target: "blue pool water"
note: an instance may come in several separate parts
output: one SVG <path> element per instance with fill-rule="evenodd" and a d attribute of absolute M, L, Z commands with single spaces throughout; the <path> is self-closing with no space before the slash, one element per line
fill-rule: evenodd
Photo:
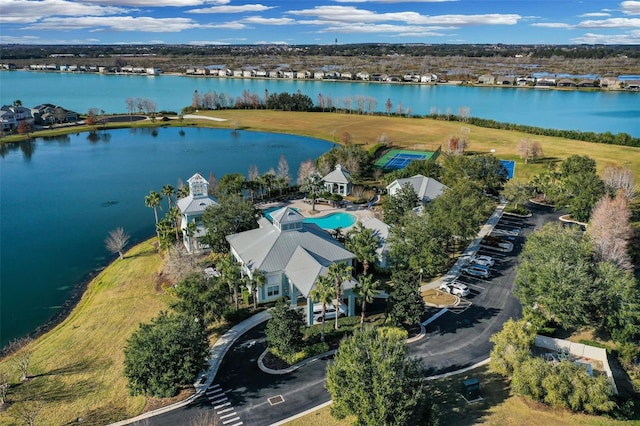
<path fill-rule="evenodd" d="M 308 218 L 303 221 L 306 223 L 313 223 L 324 229 L 346 228 L 354 224 L 357 220 L 356 216 L 349 213 L 337 212 L 338 213 L 333 213 L 323 217 L 317 218 Z M 263 213 L 267 219 L 272 220 L 270 213 L 280 209 L 281 207 L 265 209 Z M 294 207 L 293 210 L 300 210 Z"/>
<path fill-rule="evenodd" d="M 333 213 L 323 217 L 317 218 L 308 218 L 303 221 L 309 223 L 314 223 L 323 229 L 327 229 L 346 228 L 352 225 L 356 222 L 356 217 L 349 213 L 337 212 L 339 213 Z"/>

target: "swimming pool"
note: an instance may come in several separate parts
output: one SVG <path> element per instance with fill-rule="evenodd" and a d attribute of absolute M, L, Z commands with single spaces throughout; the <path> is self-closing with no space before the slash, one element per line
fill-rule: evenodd
<path fill-rule="evenodd" d="M 355 215 L 349 213 L 337 212 L 318 218 L 307 218 L 303 221 L 306 223 L 313 223 L 324 229 L 346 228 L 353 225 L 357 219 Z M 277 207 L 264 210 L 263 214 L 268 220 L 273 221 L 270 213 L 281 208 L 282 207 Z M 300 211 L 299 209 L 294 207 L 292 209 Z"/>
<path fill-rule="evenodd" d="M 356 222 L 356 218 L 353 214 L 341 212 L 336 212 L 323 217 L 317 218 L 308 218 L 303 221 L 306 223 L 314 223 L 320 227 L 324 229 L 328 229 L 345 228 L 352 226 Z"/>

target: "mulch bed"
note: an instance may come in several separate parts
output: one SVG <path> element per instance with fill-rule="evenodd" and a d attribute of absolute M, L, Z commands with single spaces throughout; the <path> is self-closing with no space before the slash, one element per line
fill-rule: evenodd
<path fill-rule="evenodd" d="M 420 334 L 421 330 L 420 324 L 416 324 L 410 325 L 403 324 L 403 328 L 408 332 L 408 338 L 412 338 L 415 337 Z"/>

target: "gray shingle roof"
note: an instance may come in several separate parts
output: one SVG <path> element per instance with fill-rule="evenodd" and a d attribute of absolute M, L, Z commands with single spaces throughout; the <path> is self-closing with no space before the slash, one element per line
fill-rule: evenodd
<path fill-rule="evenodd" d="M 351 182 L 350 173 L 343 169 L 341 165 L 337 164 L 334 170 L 321 179 L 326 182 L 346 184 Z"/>
<path fill-rule="evenodd" d="M 428 178 L 422 175 L 416 175 L 409 178 L 397 179 L 387 186 L 388 192 L 392 195 L 399 189 L 408 183 L 413 187 L 420 200 L 425 201 L 430 201 L 442 194 L 447 187 L 438 181 L 432 178 Z"/>
<path fill-rule="evenodd" d="M 265 218 L 260 218 L 259 223 L 259 228 L 227 236 L 226 239 L 245 265 L 250 269 L 259 269 L 267 273 L 272 272 L 283 271 L 298 247 L 302 247 L 310 253 L 317 259 L 323 259 L 331 263 L 341 261 L 353 259 L 355 256 L 336 241 L 326 232 L 315 224 L 303 223 L 301 229 L 281 232 Z"/>

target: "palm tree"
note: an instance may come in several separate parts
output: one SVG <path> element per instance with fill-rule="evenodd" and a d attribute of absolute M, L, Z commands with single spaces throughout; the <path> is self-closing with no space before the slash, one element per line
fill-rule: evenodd
<path fill-rule="evenodd" d="M 328 275 L 335 284 L 335 307 L 336 311 L 335 322 L 334 330 L 338 330 L 339 326 L 338 325 L 339 309 L 342 292 L 342 284 L 343 282 L 351 280 L 351 276 L 352 266 L 345 263 L 334 263 L 329 266 L 328 271 Z"/>
<path fill-rule="evenodd" d="M 235 305 L 237 311 L 239 308 L 238 285 L 241 280 L 241 276 L 239 267 L 230 254 L 225 255 L 219 263 L 219 269 L 222 275 L 224 282 L 226 282 L 230 290 L 230 294 L 233 293 L 233 298 Z"/>
<path fill-rule="evenodd" d="M 263 286 L 266 282 L 266 276 L 264 272 L 257 269 L 253 271 L 253 276 L 251 282 L 251 286 L 253 302 L 253 306 L 254 310 L 257 309 L 257 296 L 258 288 Z"/>
<path fill-rule="evenodd" d="M 186 197 L 190 194 L 190 190 L 188 186 L 181 186 L 177 191 L 177 197 L 178 199 Z"/>
<path fill-rule="evenodd" d="M 367 275 L 370 263 L 375 262 L 376 260 L 376 249 L 377 251 L 379 241 L 373 230 L 366 228 L 360 221 L 357 226 L 349 232 L 344 246 L 355 255 L 358 262 L 362 263 L 363 269 L 363 275 Z"/>
<path fill-rule="evenodd" d="M 186 228 L 186 233 L 189 240 L 189 252 L 192 252 L 194 248 L 193 245 L 193 237 L 194 237 L 197 230 L 197 226 L 195 222 L 192 221 L 187 223 Z"/>
<path fill-rule="evenodd" d="M 326 306 L 332 302 L 334 293 L 333 284 L 333 279 L 328 275 L 324 275 L 318 277 L 313 288 L 310 293 L 313 302 L 322 303 L 322 315 L 323 319 L 322 324 L 321 341 L 325 342 L 325 323 L 324 319 L 326 311 Z M 336 315 L 339 313 L 336 309 Z"/>
<path fill-rule="evenodd" d="M 167 197 L 168 204 L 168 208 L 171 209 L 172 205 L 173 199 L 172 199 L 175 192 L 175 191 L 174 187 L 168 184 L 164 185 L 160 193 L 166 197 Z"/>
<path fill-rule="evenodd" d="M 152 190 L 148 196 L 145 196 L 145 204 L 146 206 L 154 209 L 155 221 L 155 222 L 157 226 L 159 220 L 158 219 L 157 208 L 160 204 L 162 198 L 160 194 L 157 192 Z"/>
<path fill-rule="evenodd" d="M 361 302 L 361 317 L 360 326 L 362 331 L 364 326 L 365 313 L 367 304 L 372 302 L 374 297 L 379 293 L 379 289 L 377 287 L 379 284 L 379 280 L 373 281 L 373 276 L 361 275 L 358 278 L 358 284 L 356 287 L 355 291 L 358 298 Z"/>
<path fill-rule="evenodd" d="M 169 218 L 173 224 L 175 229 L 176 241 L 180 240 L 179 239 L 180 222 L 181 214 L 180 209 L 176 206 L 171 206 L 167 214 Z"/>

